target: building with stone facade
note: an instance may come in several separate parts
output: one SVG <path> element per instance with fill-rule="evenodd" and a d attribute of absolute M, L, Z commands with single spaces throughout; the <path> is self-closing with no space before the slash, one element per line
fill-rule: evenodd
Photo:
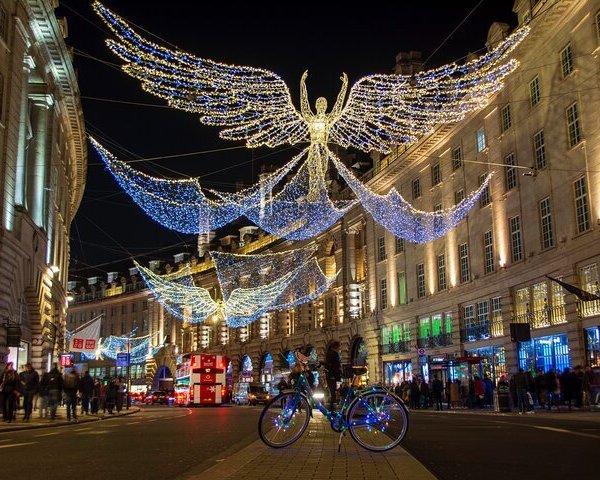
<path fill-rule="evenodd" d="M 290 353 L 299 348 L 322 360 L 331 341 L 341 341 L 342 363 L 368 364 L 370 380 L 391 384 L 418 374 L 427 378 L 435 371 L 445 379 L 487 373 L 495 378 L 521 367 L 534 370 L 562 369 L 587 364 L 600 365 L 600 301 L 582 301 L 548 278 L 554 277 L 593 293 L 598 293 L 598 267 L 600 260 L 600 133 L 597 112 L 600 107 L 600 2 L 588 0 L 517 0 L 513 6 L 520 24 L 529 23 L 532 31 L 514 53 L 521 65 L 507 80 L 504 88 L 482 109 L 455 125 L 440 127 L 411 146 L 401 146 L 389 156 L 378 158 L 363 178 L 375 192 L 385 193 L 393 186 L 418 209 L 429 211 L 451 207 L 480 185 L 490 172 L 495 172 L 490 184 L 468 217 L 446 236 L 423 245 L 392 237 L 357 206 L 332 228 L 311 241 L 294 243 L 263 235 L 241 247 L 243 239 L 221 238 L 221 247 L 240 252 L 278 251 L 316 243 L 320 264 L 327 274 L 341 270 L 333 287 L 317 301 L 285 311 L 267 314 L 247 328 L 228 329 L 218 317 L 198 326 L 178 323 L 157 311 L 154 325 L 161 324 L 163 341 L 167 331 L 181 353 L 194 350 L 224 353 L 233 359 L 234 377 L 270 382 L 290 369 Z M 192 261 L 198 285 L 216 286 L 216 277 L 207 257 Z M 529 324 L 532 341 L 511 341 L 511 323 Z M 508 25 L 492 24 L 487 39 L 490 46 L 508 34 Z"/>
<path fill-rule="evenodd" d="M 55 16 L 56 0 L 0 0 L 0 202 L 2 206 L 0 217 L 0 369 L 9 360 L 22 365 L 29 360 L 37 369 L 45 369 L 64 349 L 64 332 L 66 315 L 70 225 L 81 201 L 86 179 L 86 147 L 84 125 L 77 83 L 70 52 L 63 39 L 67 36 L 66 20 Z"/>

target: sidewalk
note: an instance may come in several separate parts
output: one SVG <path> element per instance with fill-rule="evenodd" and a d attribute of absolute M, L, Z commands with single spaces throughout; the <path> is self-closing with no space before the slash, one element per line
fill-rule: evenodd
<path fill-rule="evenodd" d="M 270 480 L 298 479 L 309 480 L 344 479 L 353 480 L 379 479 L 386 480 L 435 480 L 435 476 L 400 446 L 388 452 L 378 453 L 365 450 L 353 441 L 349 434 L 344 437 L 341 450 L 338 454 L 338 436 L 320 414 L 316 412 L 306 432 L 297 442 L 287 448 L 275 449 L 268 447 L 258 440 L 234 454 L 224 459 L 217 459 L 217 464 L 197 474 L 192 471 L 180 477 L 180 480 L 260 480 L 266 478 Z"/>
<path fill-rule="evenodd" d="M 45 419 L 40 419 L 38 411 L 33 411 L 31 420 L 27 421 L 23 421 L 23 410 L 17 411 L 17 420 L 10 423 L 0 422 L 0 433 L 6 432 L 53 427 L 86 423 L 133 414 L 139 412 L 140 408 L 131 406 L 129 410 L 124 409 L 120 412 L 112 415 L 100 413 L 93 415 L 79 415 L 79 406 L 78 409 L 78 422 L 71 421 L 67 421 L 66 410 L 64 406 L 58 407 L 55 420 Z"/>

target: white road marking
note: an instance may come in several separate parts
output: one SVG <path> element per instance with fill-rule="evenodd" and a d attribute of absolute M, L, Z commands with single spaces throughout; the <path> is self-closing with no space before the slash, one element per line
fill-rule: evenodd
<path fill-rule="evenodd" d="M 20 446 L 29 445 L 38 443 L 40 442 L 26 442 L 24 443 L 20 443 L 5 445 L 0 445 L 0 449 L 6 448 L 10 448 Z"/>
<path fill-rule="evenodd" d="M 33 437 L 43 437 L 57 435 L 63 432 L 51 432 L 53 433 L 48 433 L 36 435 Z"/>
<path fill-rule="evenodd" d="M 135 422 L 131 422 L 125 424 L 127 425 L 139 424 L 141 422 L 137 421 Z"/>
<path fill-rule="evenodd" d="M 1 439 L 0 442 L 5 442 L 12 441 L 12 439 Z"/>
<path fill-rule="evenodd" d="M 532 425 L 533 428 L 561 433 L 565 433 L 575 435 L 592 438 L 600 439 L 600 436 L 586 433 L 577 432 L 569 430 L 558 428 L 542 426 Z"/>
<path fill-rule="evenodd" d="M 82 428 L 73 430 L 76 432 L 79 432 L 92 430 L 91 426 L 86 428 Z"/>

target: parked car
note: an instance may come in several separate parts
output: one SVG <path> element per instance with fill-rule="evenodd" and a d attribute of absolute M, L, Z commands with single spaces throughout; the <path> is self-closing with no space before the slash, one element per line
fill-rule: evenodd
<path fill-rule="evenodd" d="M 233 390 L 232 401 L 238 405 L 243 405 L 248 404 L 253 406 L 259 404 L 266 404 L 271 397 L 269 393 L 263 384 L 259 383 L 240 382 L 235 384 Z"/>

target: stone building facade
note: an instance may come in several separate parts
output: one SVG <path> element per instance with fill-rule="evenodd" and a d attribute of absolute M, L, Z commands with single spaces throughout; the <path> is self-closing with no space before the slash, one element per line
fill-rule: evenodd
<path fill-rule="evenodd" d="M 67 304 L 67 289 L 70 225 L 82 199 L 86 175 L 86 147 L 84 125 L 77 84 L 71 54 L 64 41 L 67 34 L 66 20 L 55 16 L 56 0 L 0 0 L 0 203 L 2 207 L 0 216 L 0 369 L 9 360 L 23 364 L 29 360 L 38 369 L 46 368 L 64 348 L 64 333 Z M 8 333 L 17 334 L 8 341 Z M 8 347 L 16 341 L 18 346 Z"/>
<path fill-rule="evenodd" d="M 247 328 L 229 329 L 217 317 L 199 326 L 169 321 L 170 338 L 181 352 L 196 350 L 224 353 L 233 359 L 234 377 L 269 382 L 289 370 L 289 353 L 299 348 L 321 360 L 333 339 L 342 342 L 342 363 L 361 363 L 369 366 L 369 380 L 391 384 L 417 374 L 428 378 L 434 372 L 446 379 L 486 373 L 495 378 L 519 368 L 556 370 L 587 364 L 600 365 L 600 301 L 581 301 L 546 276 L 559 279 L 593 293 L 598 293 L 600 254 L 600 136 L 597 112 L 600 106 L 600 2 L 588 0 L 515 1 L 514 8 L 520 24 L 529 23 L 532 32 L 514 53 L 521 65 L 507 80 L 504 89 L 484 108 L 455 125 L 440 127 L 414 144 L 377 159 L 362 179 L 380 194 L 394 187 L 418 209 L 430 211 L 452 206 L 478 187 L 487 174 L 495 172 L 490 185 L 470 214 L 449 235 L 426 244 L 416 244 L 392 237 L 357 206 L 330 230 L 309 242 L 286 242 L 264 235 L 239 248 L 239 239 L 230 250 L 244 252 L 278 251 L 316 243 L 321 266 L 326 273 L 340 272 L 333 287 L 316 302 L 282 312 L 267 314 Z M 206 258 L 193 261 L 196 278 L 200 286 L 216 286 L 214 271 Z M 528 324 L 532 341 L 511 341 L 510 324 Z M 491 46 L 508 33 L 508 25 L 492 24 L 487 41 Z M 155 325 L 161 325 L 165 339 L 166 316 L 157 309 Z M 221 239 L 224 248 L 232 239 Z"/>

